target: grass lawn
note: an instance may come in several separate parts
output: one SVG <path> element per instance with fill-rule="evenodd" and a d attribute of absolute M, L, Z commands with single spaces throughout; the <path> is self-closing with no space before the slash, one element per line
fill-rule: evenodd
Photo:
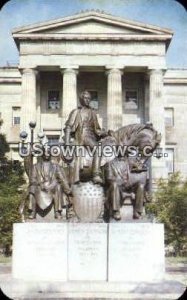
<path fill-rule="evenodd" d="M 185 256 L 179 256 L 175 257 L 171 256 L 172 257 L 166 257 L 166 264 L 167 262 L 170 263 L 174 264 L 177 263 L 175 264 L 179 263 L 183 263 L 187 264 L 187 257 Z"/>
<path fill-rule="evenodd" d="M 9 256 L 7 257 L 1 254 L 0 255 L 0 263 L 7 263 L 11 262 L 12 258 L 13 257 Z"/>

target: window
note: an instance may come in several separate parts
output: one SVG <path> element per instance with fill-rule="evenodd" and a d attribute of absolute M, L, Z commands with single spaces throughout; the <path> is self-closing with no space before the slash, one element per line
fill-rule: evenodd
<path fill-rule="evenodd" d="M 55 145 L 59 143 L 59 137 L 61 136 L 57 135 L 49 135 L 47 136 L 48 142 L 48 144 L 51 145 Z"/>
<path fill-rule="evenodd" d="M 21 112 L 21 108 L 19 107 L 12 107 L 12 124 L 13 126 L 20 125 L 20 120 L 21 120 L 20 116 Z"/>
<path fill-rule="evenodd" d="M 20 117 L 14 117 L 14 125 L 19 125 L 20 123 Z"/>
<path fill-rule="evenodd" d="M 172 108 L 165 108 L 165 125 L 166 127 L 170 127 L 174 126 L 174 109 Z"/>
<path fill-rule="evenodd" d="M 169 175 L 170 174 L 174 172 L 174 149 L 172 148 L 166 148 L 166 152 L 164 156 L 165 156 L 166 162 L 166 167 Z"/>
<path fill-rule="evenodd" d="M 89 89 L 89 92 L 91 95 L 90 107 L 95 108 L 93 109 L 98 110 L 99 106 L 98 92 L 96 91 L 90 91 Z"/>
<path fill-rule="evenodd" d="M 125 95 L 125 108 L 128 109 L 137 109 L 138 107 L 138 94 L 137 90 L 126 90 Z"/>
<path fill-rule="evenodd" d="M 48 109 L 55 110 L 59 109 L 60 107 L 60 91 L 58 90 L 52 90 L 48 91 Z"/>

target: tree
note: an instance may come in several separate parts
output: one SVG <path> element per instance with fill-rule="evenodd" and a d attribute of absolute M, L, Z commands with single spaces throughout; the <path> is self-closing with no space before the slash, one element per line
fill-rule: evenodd
<path fill-rule="evenodd" d="M 0 135 L 0 161 L 1 161 L 5 159 L 5 155 L 8 151 L 9 153 L 9 145 L 7 144 L 5 135 L 1 134 Z"/>
<path fill-rule="evenodd" d="M 24 171 L 22 166 L 20 162 L 15 163 L 10 160 L 6 159 L 6 154 L 9 150 L 9 146 L 6 140 L 5 135 L 0 134 L 0 246 L 4 251 L 7 256 L 10 252 L 12 241 L 12 231 L 13 223 L 20 221 L 20 217 L 18 211 L 19 205 L 21 201 L 22 196 L 19 190 L 24 181 L 23 175 Z"/>
<path fill-rule="evenodd" d="M 172 174 L 168 181 L 160 180 L 158 184 L 158 189 L 154 196 L 154 201 L 146 206 L 147 213 L 155 215 L 158 221 L 164 223 L 165 227 L 165 241 L 166 245 L 173 245 L 176 254 L 181 254 L 187 242 L 187 181 L 183 182 L 179 172 Z"/>

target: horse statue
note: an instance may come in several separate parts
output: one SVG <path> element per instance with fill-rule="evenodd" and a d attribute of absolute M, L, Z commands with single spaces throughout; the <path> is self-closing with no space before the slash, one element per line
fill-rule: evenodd
<path fill-rule="evenodd" d="M 145 188 L 147 180 L 147 169 L 146 164 L 153 152 L 158 146 L 161 140 L 161 135 L 153 128 L 152 124 L 148 123 L 146 124 L 133 124 L 122 127 L 115 131 L 109 131 L 107 136 L 101 139 L 100 138 L 101 156 L 97 158 L 98 152 L 98 147 L 95 151 L 95 154 L 91 156 L 87 153 L 88 148 L 85 147 L 86 153 L 83 157 L 78 157 L 80 166 L 79 173 L 80 182 L 87 182 L 92 179 L 93 167 L 93 160 L 95 160 L 97 165 L 97 171 L 100 167 L 102 173 L 104 190 L 106 197 L 105 206 L 105 210 L 111 213 L 116 220 L 121 220 L 120 212 L 120 208 L 123 202 L 123 197 L 129 195 L 134 196 L 133 207 L 133 218 L 137 219 L 141 218 L 145 194 Z M 104 154 L 105 147 L 110 147 L 111 151 L 111 155 L 106 157 Z M 135 156 L 129 156 L 129 149 L 131 153 L 133 149 L 137 149 Z M 72 171 L 74 162 L 76 166 L 75 159 L 72 164 Z M 72 175 L 76 174 L 73 170 Z M 79 201 L 78 206 L 80 212 Z"/>
<path fill-rule="evenodd" d="M 142 215 L 145 198 L 145 189 L 147 181 L 147 168 L 146 164 L 148 160 L 160 143 L 161 139 L 161 134 L 158 134 L 151 124 L 133 124 L 131 125 L 125 126 L 114 132 L 113 135 L 116 139 L 118 145 L 130 147 L 134 146 L 137 151 L 134 156 L 130 156 L 128 152 L 123 156 L 120 155 L 116 157 L 111 161 L 106 163 L 104 167 L 105 173 L 105 182 L 107 197 L 106 208 L 110 217 L 110 213 L 116 220 L 121 220 L 120 209 L 126 196 L 131 196 L 133 203 L 133 219 L 140 219 Z"/>

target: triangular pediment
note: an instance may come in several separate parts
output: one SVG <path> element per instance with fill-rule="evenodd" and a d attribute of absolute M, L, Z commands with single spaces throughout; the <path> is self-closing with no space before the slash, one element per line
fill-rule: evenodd
<path fill-rule="evenodd" d="M 80 22 L 80 23 L 73 24 L 73 25 L 59 26 L 55 28 L 38 31 L 37 30 L 38 33 L 49 34 L 100 34 L 144 34 L 144 31 L 132 29 L 127 27 L 122 27 L 115 25 L 108 24 L 97 20 L 90 19 L 90 20 Z"/>
<path fill-rule="evenodd" d="M 20 35 L 34 35 L 41 34 L 45 35 L 50 34 L 64 35 L 71 34 L 96 34 L 98 35 L 107 34 L 134 35 L 140 34 L 149 35 L 172 35 L 172 31 L 168 29 L 162 28 L 155 26 L 127 20 L 104 13 L 96 11 L 89 11 L 72 16 L 47 22 L 40 23 L 28 26 L 18 28 L 13 31 L 13 36 L 17 37 Z"/>

